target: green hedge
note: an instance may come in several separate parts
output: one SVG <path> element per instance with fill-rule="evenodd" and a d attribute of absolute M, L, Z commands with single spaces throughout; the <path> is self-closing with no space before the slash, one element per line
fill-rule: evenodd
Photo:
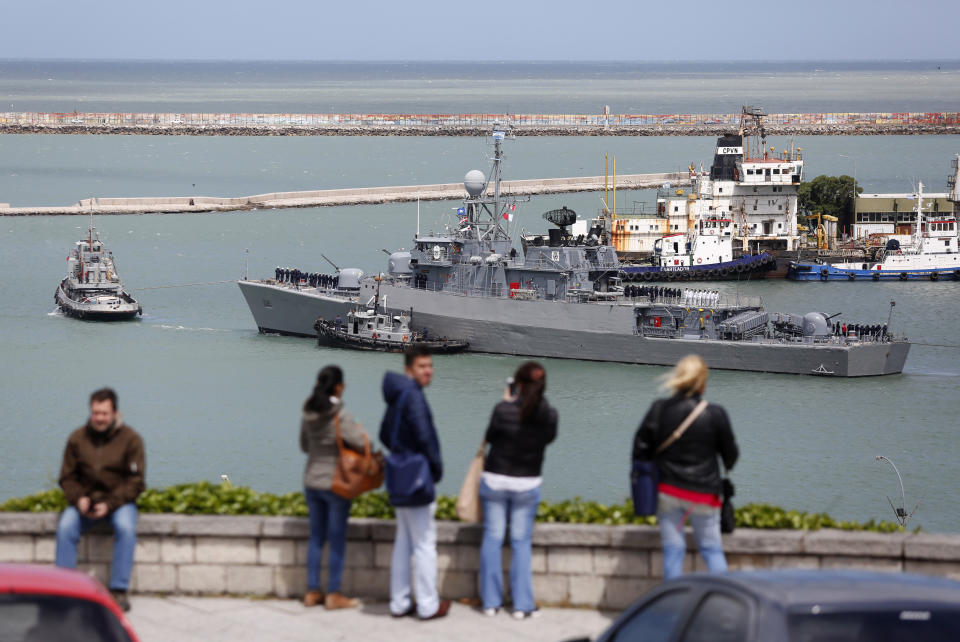
<path fill-rule="evenodd" d="M 162 489 L 148 489 L 137 500 L 138 509 L 144 513 L 307 516 L 307 508 L 303 494 L 299 492 L 276 495 L 226 483 L 218 484 L 203 482 L 182 484 Z M 897 523 L 871 521 L 865 523 L 836 520 L 825 514 L 790 511 L 766 504 L 743 505 L 736 510 L 737 525 L 745 528 L 811 530 L 834 528 L 855 531 L 894 532 L 901 530 Z M 622 504 L 605 504 L 576 498 L 556 503 L 541 502 L 537 515 L 537 522 L 619 525 L 628 524 L 656 524 L 655 517 L 634 517 L 632 504 L 629 500 Z M 11 499 L 0 505 L 0 512 L 53 512 L 62 510 L 66 505 L 62 490 L 54 489 L 21 498 Z M 355 517 L 394 518 L 394 511 L 383 491 L 364 494 L 352 503 L 351 515 Z M 441 495 L 438 499 L 437 518 L 443 520 L 456 520 L 455 498 Z"/>

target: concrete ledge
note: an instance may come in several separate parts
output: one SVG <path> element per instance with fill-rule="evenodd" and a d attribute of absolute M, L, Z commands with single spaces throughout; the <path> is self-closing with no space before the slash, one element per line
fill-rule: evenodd
<path fill-rule="evenodd" d="M 306 586 L 307 518 L 297 517 L 228 516 L 141 514 L 132 585 L 133 591 L 199 594 L 250 594 L 288 597 L 302 595 Z M 534 529 L 532 559 L 536 597 L 542 603 L 621 609 L 662 578 L 662 553 L 658 528 L 647 526 L 613 526 L 562 524 L 537 524 Z M 723 539 L 730 569 L 796 568 L 815 569 L 852 568 L 893 572 L 914 572 L 960 578 L 960 536 L 919 534 L 852 532 L 828 529 L 814 532 L 741 529 Z M 359 519 L 350 520 L 343 590 L 362 597 L 383 598 L 388 593 L 395 523 L 389 520 Z M 475 599 L 482 527 L 478 524 L 437 522 L 439 586 L 444 597 Z M 0 562 L 52 563 L 55 555 L 56 513 L 0 513 Z M 104 580 L 108 579 L 113 539 L 108 529 L 84 536 L 78 549 L 79 567 Z M 706 570 L 688 530 L 688 552 L 683 565 L 688 572 Z M 507 542 L 503 552 L 503 566 L 508 570 L 512 556 Z"/>
<path fill-rule="evenodd" d="M 960 560 L 960 537 L 949 535 L 925 534 L 910 534 L 904 541 L 904 549 L 905 557 L 912 559 L 940 560 L 955 561 Z"/>
<path fill-rule="evenodd" d="M 900 559 L 903 555 L 903 544 L 907 534 L 888 534 L 865 532 L 851 533 L 847 531 L 831 529 L 825 529 L 810 533 L 803 538 L 804 552 L 825 555 L 845 555 L 867 557 L 884 557 Z"/>

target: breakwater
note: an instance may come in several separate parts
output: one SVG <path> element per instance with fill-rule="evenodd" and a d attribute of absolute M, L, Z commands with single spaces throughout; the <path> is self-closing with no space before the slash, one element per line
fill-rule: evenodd
<path fill-rule="evenodd" d="M 91 134 L 293 136 L 344 135 L 387 136 L 477 136 L 487 134 L 494 124 L 512 128 L 518 136 L 611 136 L 714 136 L 738 126 L 740 114 L 344 114 L 142 113 L 79 113 L 1 112 L 0 133 L 19 134 Z M 884 135 L 960 133 L 960 112 L 877 112 L 873 113 L 837 113 L 769 114 L 764 121 L 767 132 L 772 135 Z"/>
<path fill-rule="evenodd" d="M 284 517 L 141 514 L 131 590 L 141 593 L 216 594 L 228 593 L 285 597 L 301 596 L 306 591 L 306 547 L 309 530 L 307 518 Z M 537 523 L 534 528 L 532 565 L 534 590 L 539 604 L 621 609 L 662 580 L 662 552 L 658 528 L 650 526 L 615 526 Z M 835 530 L 805 531 L 740 529 L 722 539 L 731 570 L 800 568 L 805 569 L 857 569 L 893 572 L 911 572 L 956 578 L 960 572 L 960 536 L 919 533 L 884 534 Z M 395 525 L 394 520 L 350 519 L 344 578 L 344 592 L 364 598 L 387 599 Z M 437 522 L 438 588 L 443 598 L 476 599 L 481 525 L 441 521 Z M 57 513 L 5 513 L 0 521 L 0 562 L 50 564 L 54 560 Z M 84 536 L 79 546 L 79 567 L 105 582 L 109 579 L 112 537 L 101 532 Z M 685 571 L 705 571 L 692 537 L 688 535 L 688 552 L 684 562 Z"/>
<path fill-rule="evenodd" d="M 141 214 L 148 213 L 186 213 L 372 204 L 380 203 L 463 199 L 467 195 L 462 183 L 281 192 L 239 197 L 166 197 L 94 198 L 84 199 L 73 205 L 57 206 L 11 207 L 5 203 L 0 203 L 0 216 Z M 520 196 L 542 194 L 596 191 L 604 189 L 605 180 L 603 176 L 502 181 L 501 192 L 504 196 Z M 661 187 L 665 182 L 674 185 L 689 185 L 691 181 L 687 173 L 668 173 L 629 174 L 617 176 L 617 188 L 623 190 Z"/>

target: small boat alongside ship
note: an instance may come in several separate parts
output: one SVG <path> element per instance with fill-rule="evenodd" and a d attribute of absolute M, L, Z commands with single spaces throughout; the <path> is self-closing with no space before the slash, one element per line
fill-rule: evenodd
<path fill-rule="evenodd" d="M 345 323 L 339 314 L 333 319 L 318 317 L 314 325 L 317 334 L 318 344 L 322 346 L 395 353 L 403 352 L 412 345 L 422 345 L 435 354 L 448 354 L 465 351 L 469 346 L 468 342 L 453 340 L 447 337 L 436 338 L 427 336 L 427 330 L 413 331 L 410 326 L 412 312 L 393 312 L 384 306 L 381 312 L 379 286 L 371 307 L 367 308 L 356 306 L 348 311 Z M 379 285 L 383 275 L 374 277 Z"/>
<path fill-rule="evenodd" d="M 817 262 L 794 261 L 790 265 L 788 278 L 799 281 L 855 281 L 860 280 L 873 281 L 960 280 L 960 230 L 957 213 L 960 208 L 960 197 L 957 184 L 960 179 L 960 155 L 953 159 L 953 174 L 947 179 L 951 189 L 949 197 L 953 204 L 953 211 L 925 213 L 923 183 L 919 184 L 916 199 L 916 216 L 911 236 L 903 242 L 897 238 L 888 238 L 885 247 L 879 249 L 871 260 L 829 264 Z"/>
<path fill-rule="evenodd" d="M 405 313 L 396 314 L 386 310 L 380 312 L 373 309 L 356 308 L 349 311 L 344 322 L 339 316 L 332 320 L 319 317 L 314 326 L 317 332 L 318 344 L 322 346 L 395 353 L 403 352 L 412 345 L 422 345 L 435 354 L 450 354 L 464 351 L 469 347 L 469 343 L 446 338 L 428 338 L 425 332 L 411 330 L 410 325 L 410 315 Z"/>
<path fill-rule="evenodd" d="M 132 319 L 142 314 L 142 307 L 124 288 L 118 273 L 113 255 L 105 249 L 94 227 L 92 217 L 87 237 L 78 241 L 68 257 L 68 274 L 58 285 L 54 299 L 60 310 L 67 316 L 87 320 L 107 321 Z"/>

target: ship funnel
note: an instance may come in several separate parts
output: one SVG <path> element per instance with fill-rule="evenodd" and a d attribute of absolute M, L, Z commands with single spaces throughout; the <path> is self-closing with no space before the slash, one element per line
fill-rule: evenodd
<path fill-rule="evenodd" d="M 486 184 L 486 178 L 482 171 L 478 170 L 471 170 L 465 175 L 464 182 L 464 186 L 470 197 L 474 198 L 480 195 Z"/>

